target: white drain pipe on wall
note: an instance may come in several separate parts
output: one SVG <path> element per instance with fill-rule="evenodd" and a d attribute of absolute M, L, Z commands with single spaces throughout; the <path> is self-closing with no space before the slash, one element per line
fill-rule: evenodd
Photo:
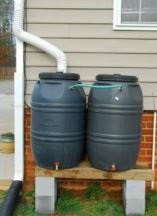
<path fill-rule="evenodd" d="M 14 181 L 18 180 L 23 181 L 24 175 L 24 50 L 23 43 L 20 39 L 16 37 L 16 71 L 14 74 L 14 123 L 15 143 L 15 155 L 14 176 Z M 16 17 L 15 17 L 17 25 L 18 25 L 21 30 L 23 27 L 23 8 L 22 10 L 18 12 L 18 17 L 21 17 L 19 21 Z M 14 8 L 16 8 L 16 0 L 14 3 Z M 24 2 L 23 2 L 21 6 L 24 7 Z M 15 26 L 15 21 L 14 24 Z"/>

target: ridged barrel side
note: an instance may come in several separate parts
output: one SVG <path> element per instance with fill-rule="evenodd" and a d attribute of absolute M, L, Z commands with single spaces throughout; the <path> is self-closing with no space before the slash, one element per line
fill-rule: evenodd
<path fill-rule="evenodd" d="M 34 88 L 32 99 L 32 121 L 31 127 L 32 149 L 33 154 L 36 162 L 39 166 L 51 169 L 56 169 L 56 163 L 59 169 L 69 168 L 77 165 L 81 158 L 84 150 L 85 130 L 85 105 L 86 107 L 85 95 L 83 89 L 76 89 L 70 90 L 69 87 L 79 81 L 74 80 L 57 78 L 54 79 L 50 77 L 49 79 L 44 79 L 37 82 Z"/>
<path fill-rule="evenodd" d="M 141 122 L 143 106 L 143 98 L 140 86 L 134 82 L 129 82 L 108 80 L 106 81 L 99 81 L 94 84 L 99 85 L 113 85 L 118 84 L 122 87 L 118 88 L 100 89 L 91 89 L 89 97 L 88 118 L 87 140 L 88 150 L 88 155 L 91 162 L 93 166 L 99 169 L 106 170 L 125 170 L 133 168 L 136 162 L 139 150 L 140 145 L 141 133 Z"/>

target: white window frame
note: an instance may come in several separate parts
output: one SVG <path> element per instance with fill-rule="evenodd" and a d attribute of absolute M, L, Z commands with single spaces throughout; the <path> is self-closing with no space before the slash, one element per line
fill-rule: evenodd
<path fill-rule="evenodd" d="M 157 31 L 157 24 L 122 24 L 121 21 L 121 6 L 122 0 L 114 0 L 113 11 L 113 29 L 116 30 L 133 30 L 140 31 L 138 30 L 148 31 L 146 30 L 153 31 Z"/>

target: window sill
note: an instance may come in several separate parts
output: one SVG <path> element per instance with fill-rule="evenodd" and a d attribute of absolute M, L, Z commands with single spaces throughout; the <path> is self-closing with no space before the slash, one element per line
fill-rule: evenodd
<path fill-rule="evenodd" d="M 151 25 L 140 24 L 140 25 L 131 24 L 127 25 L 129 24 L 122 24 L 118 25 L 113 25 L 113 30 L 118 30 L 133 31 L 157 31 L 157 27 L 156 23 L 154 26 L 153 24 Z"/>

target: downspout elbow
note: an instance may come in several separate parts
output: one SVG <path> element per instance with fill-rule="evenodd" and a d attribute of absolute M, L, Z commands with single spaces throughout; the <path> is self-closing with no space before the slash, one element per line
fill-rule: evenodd
<path fill-rule="evenodd" d="M 37 36 L 34 35 L 23 30 L 23 13 L 24 1 L 22 0 L 15 0 L 14 20 L 13 31 L 14 35 L 20 40 L 25 42 L 31 45 L 36 47 L 45 52 L 49 55 L 56 59 L 57 63 L 57 72 L 61 72 L 66 73 L 67 71 L 67 62 L 66 57 L 64 52 L 59 49 L 55 46 Z"/>
<path fill-rule="evenodd" d="M 59 49 L 55 46 L 44 40 L 39 37 L 25 31 L 24 31 L 20 28 L 15 25 L 14 28 L 14 33 L 16 37 L 20 40 L 25 42 L 31 45 L 36 47 L 45 52 L 52 57 L 56 59 L 57 63 L 57 72 L 61 72 L 66 73 L 67 71 L 67 63 L 65 54 Z"/>

